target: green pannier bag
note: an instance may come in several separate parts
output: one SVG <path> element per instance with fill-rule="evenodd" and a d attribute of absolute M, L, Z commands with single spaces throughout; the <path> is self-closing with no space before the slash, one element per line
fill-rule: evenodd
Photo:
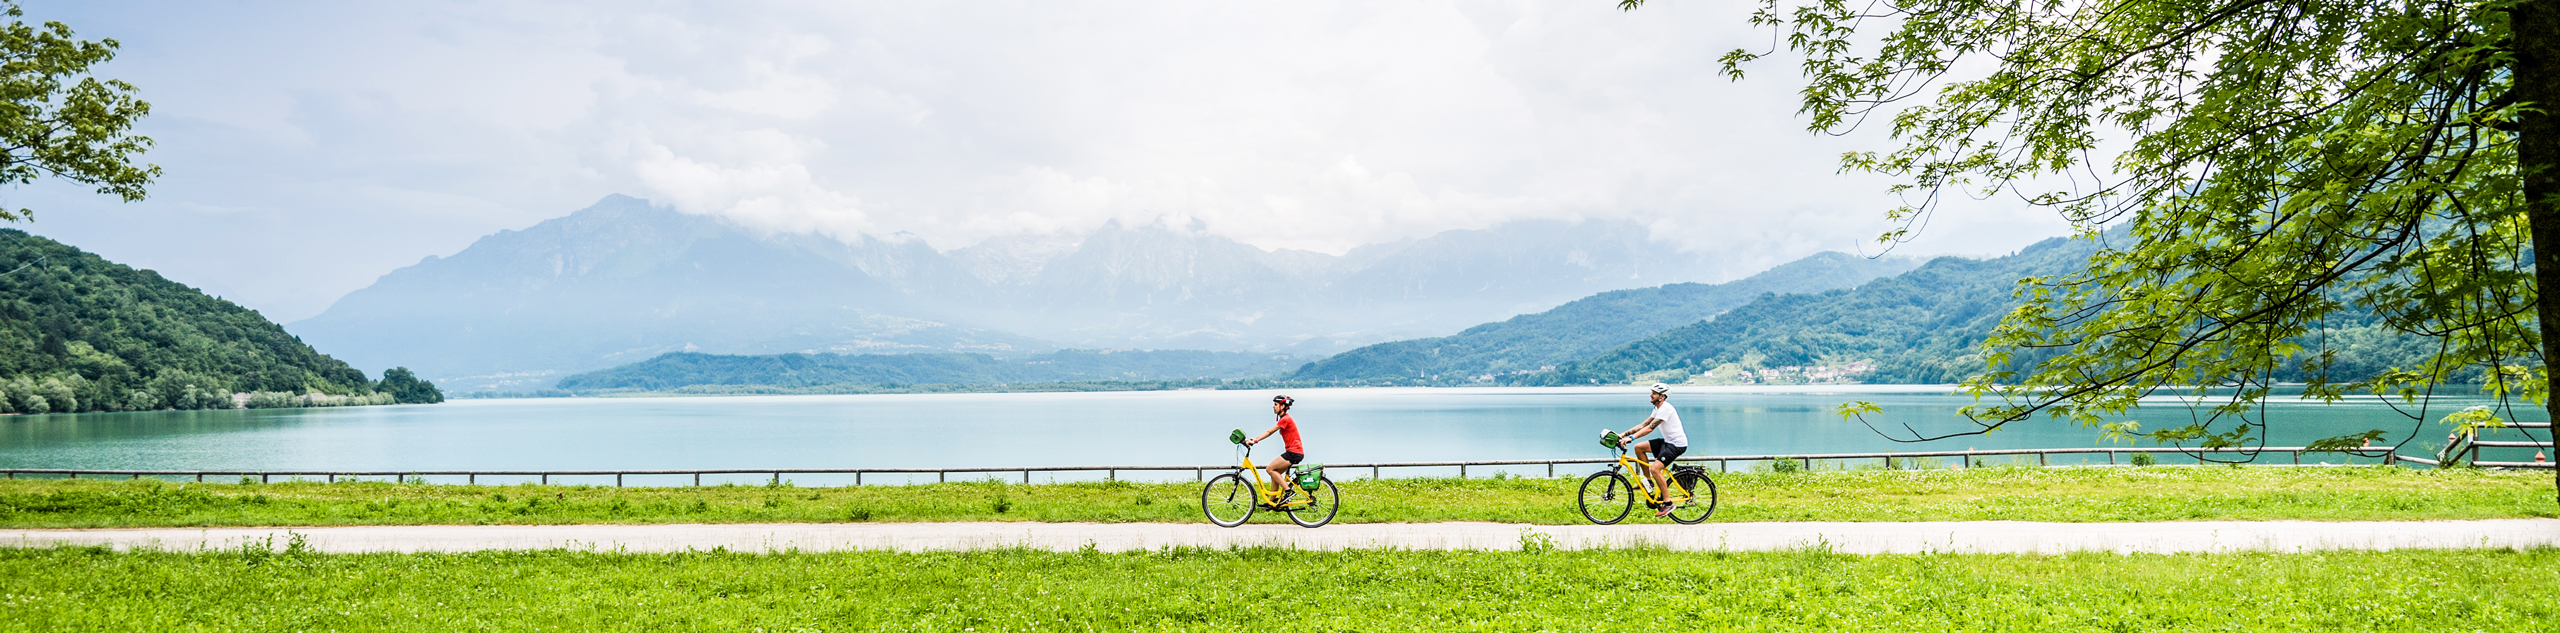
<path fill-rule="evenodd" d="M 1296 479 L 1298 486 L 1310 492 L 1320 491 L 1323 481 L 1323 464 L 1308 464 L 1300 466 Z"/>

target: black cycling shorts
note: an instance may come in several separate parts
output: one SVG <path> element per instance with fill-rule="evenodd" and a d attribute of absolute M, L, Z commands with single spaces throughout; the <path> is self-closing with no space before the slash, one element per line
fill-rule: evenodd
<path fill-rule="evenodd" d="M 1296 452 L 1284 452 L 1279 456 L 1284 460 L 1288 461 L 1293 466 L 1303 462 L 1304 455 Z"/>
<path fill-rule="evenodd" d="M 1686 447 L 1672 445 L 1663 439 L 1657 438 L 1649 441 L 1649 449 L 1656 460 L 1666 465 L 1671 464 L 1673 460 L 1685 453 Z"/>

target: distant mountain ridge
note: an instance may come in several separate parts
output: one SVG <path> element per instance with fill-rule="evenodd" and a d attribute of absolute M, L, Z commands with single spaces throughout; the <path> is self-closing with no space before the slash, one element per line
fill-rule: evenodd
<path fill-rule="evenodd" d="M 1525 222 L 1362 247 L 1342 256 L 1300 251 L 1269 252 L 1187 226 L 1107 224 L 1089 235 L 1016 235 L 942 253 L 905 234 L 839 240 L 803 234 L 765 235 L 712 217 L 682 214 L 635 198 L 611 195 L 587 209 L 519 231 L 500 231 L 451 256 L 427 258 L 346 296 L 319 315 L 291 325 L 292 330 L 360 364 L 395 359 L 454 388 L 520 390 L 545 386 L 562 376 L 691 350 L 727 354 L 956 352 L 1016 356 L 1073 348 L 1189 349 L 1321 355 L 1374 342 L 1435 335 L 1609 290 L 1708 279 L 1716 269 L 1707 254 L 1685 253 L 1648 240 L 1645 228 L 1628 222 Z"/>
<path fill-rule="evenodd" d="M 673 213 L 628 197 L 613 197 L 577 214 L 490 236 L 449 258 L 430 257 L 344 297 L 322 314 L 291 326 L 306 337 L 359 360 L 413 358 L 412 368 L 432 378 L 460 379 L 469 388 L 542 386 L 570 371 L 641 361 L 665 352 L 700 348 L 771 353 L 805 348 L 889 351 L 1016 350 L 1048 347 L 1035 339 L 937 321 L 898 288 L 849 264 L 863 253 L 831 240 L 764 240 L 711 218 Z"/>
<path fill-rule="evenodd" d="M 1288 380 L 1378 384 L 1457 385 L 1488 383 L 1499 377 L 1548 370 L 1675 327 L 1706 319 L 1767 294 L 1809 293 L 1842 288 L 1909 271 L 1920 263 L 1912 258 L 1865 258 L 1827 251 L 1725 284 L 1686 283 L 1606 292 L 1570 302 L 1547 311 L 1476 326 L 1451 336 L 1391 342 L 1363 347 L 1310 363 L 1288 376 Z"/>
<path fill-rule="evenodd" d="M 2100 248 L 2129 238 L 2120 228 L 2090 239 L 2056 238 L 2045 240 L 2008 256 L 1983 259 L 1942 257 L 1900 275 L 1817 294 L 1767 295 L 1711 319 L 1684 325 L 1540 372 L 1498 377 L 1498 383 L 1518 385 L 1640 384 L 1650 382 L 1710 384 L 1802 384 L 1820 382 L 1887 384 L 1942 384 L 1959 382 L 1987 370 L 1981 345 L 2018 302 L 2015 294 L 2023 278 L 2081 272 Z M 2350 308 L 2323 319 L 2322 330 L 2297 340 L 2312 355 L 2328 353 L 2327 378 L 2359 381 L 2392 369 L 2423 366 L 2435 349 L 2432 340 L 2395 331 L 2367 313 Z M 2055 350 L 2013 350 L 2011 368 L 2026 372 L 2059 352 Z M 2299 357 L 2284 366 L 2270 368 L 2277 381 L 2298 382 L 2309 379 Z"/>
<path fill-rule="evenodd" d="M 2015 305 L 2014 290 L 2020 278 L 2062 273 L 2082 268 L 2098 247 L 2097 242 L 2053 237 L 2008 256 L 1986 259 L 1941 257 L 1901 275 L 1824 293 L 1765 296 L 1711 319 L 1680 326 L 1544 372 L 1504 377 L 1502 383 L 1526 385 L 1563 385 L 1709 381 L 1720 368 L 1727 373 L 1785 367 L 1801 368 L 1863 364 L 1865 370 L 1843 371 L 1845 382 L 1928 384 L 1955 382 L 1982 370 L 1981 341 Z"/>
<path fill-rule="evenodd" d="M 793 354 L 751 356 L 671 352 L 643 362 L 569 376 L 558 382 L 558 389 L 576 392 L 624 390 L 666 391 L 701 385 L 797 387 L 846 384 L 877 385 L 1035 383 L 1085 381 L 1148 381 L 1197 378 L 1237 378 L 1277 374 L 1307 360 L 1302 357 L 1244 352 L 1092 350 L 1063 350 L 1016 359 L 1000 359 L 989 355 L 936 353 L 883 355 Z"/>

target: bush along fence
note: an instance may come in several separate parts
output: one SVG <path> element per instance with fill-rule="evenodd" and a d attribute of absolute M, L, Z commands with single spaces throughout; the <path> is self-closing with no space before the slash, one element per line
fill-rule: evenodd
<path fill-rule="evenodd" d="M 1192 474 L 1195 481 L 1236 468 L 1233 464 L 1203 465 L 910 468 L 636 470 L 513 470 L 293 471 L 235 470 L 117 470 L 0 468 L 0 477 L 109 478 L 211 481 L 328 481 L 372 478 L 407 483 L 447 482 L 478 485 L 484 477 L 497 484 L 511 480 L 551 484 L 554 479 L 611 477 L 614 486 L 625 486 L 626 478 L 645 477 L 653 481 L 690 476 L 690 485 L 702 485 L 704 475 L 728 480 L 747 476 L 780 486 L 793 476 L 816 475 L 850 476 L 853 486 L 888 478 L 904 484 L 929 475 L 934 482 L 996 480 L 1031 483 L 1035 473 L 1100 475 L 1105 482 L 1121 479 L 1125 473 Z M 2371 459 L 2370 465 L 2419 464 L 2442 467 L 2443 460 L 2398 455 L 2384 448 L 2315 451 L 2305 447 L 2272 447 L 2210 449 L 2093 447 L 2087 448 L 1695 456 L 1678 459 L 1726 473 L 1738 468 L 1784 471 L 1879 467 L 1889 469 L 1967 468 L 2000 465 L 2051 467 L 2150 465 L 2161 454 L 2202 456 L 2211 461 L 2300 467 L 2308 457 L 2316 466 L 2329 456 Z M 1471 469 L 1494 469 L 1506 472 L 1543 467 L 1549 478 L 1559 474 L 1558 466 L 1597 466 L 1615 462 L 1613 458 L 1347 463 L 1326 464 L 1327 471 L 1353 477 L 1365 469 L 1372 480 L 1416 469 L 1455 469 L 1458 477 L 1469 477 Z M 2552 468 L 2549 462 L 2456 462 L 2481 467 Z M 2057 458 L 2072 458 L 2078 462 L 2056 464 Z"/>

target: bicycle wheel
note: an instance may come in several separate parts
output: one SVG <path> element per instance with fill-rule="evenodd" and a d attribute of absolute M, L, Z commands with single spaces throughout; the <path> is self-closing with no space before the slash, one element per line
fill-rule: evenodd
<path fill-rule="evenodd" d="M 1718 498 L 1715 483 L 1702 469 L 1686 468 L 1674 472 L 1673 478 L 1677 486 L 1689 494 L 1690 498 L 1675 505 L 1669 517 L 1681 524 L 1696 524 L 1704 521 L 1716 510 Z"/>
<path fill-rule="evenodd" d="M 1202 508 L 1209 521 L 1221 527 L 1232 527 L 1242 524 L 1251 518 L 1258 500 L 1252 483 L 1233 473 L 1218 475 L 1205 484 L 1201 494 Z"/>
<path fill-rule="evenodd" d="M 1581 513 L 1594 524 L 1609 525 L 1623 520 L 1631 510 L 1637 494 L 1624 477 L 1613 471 L 1605 471 L 1591 475 L 1585 479 L 1580 487 L 1578 503 Z"/>
<path fill-rule="evenodd" d="M 1328 524 L 1334 517 L 1338 509 L 1339 499 L 1339 489 L 1327 478 L 1320 477 L 1321 484 L 1317 492 L 1307 493 L 1312 503 L 1290 507 L 1285 510 L 1291 521 L 1302 527 L 1315 528 Z"/>

